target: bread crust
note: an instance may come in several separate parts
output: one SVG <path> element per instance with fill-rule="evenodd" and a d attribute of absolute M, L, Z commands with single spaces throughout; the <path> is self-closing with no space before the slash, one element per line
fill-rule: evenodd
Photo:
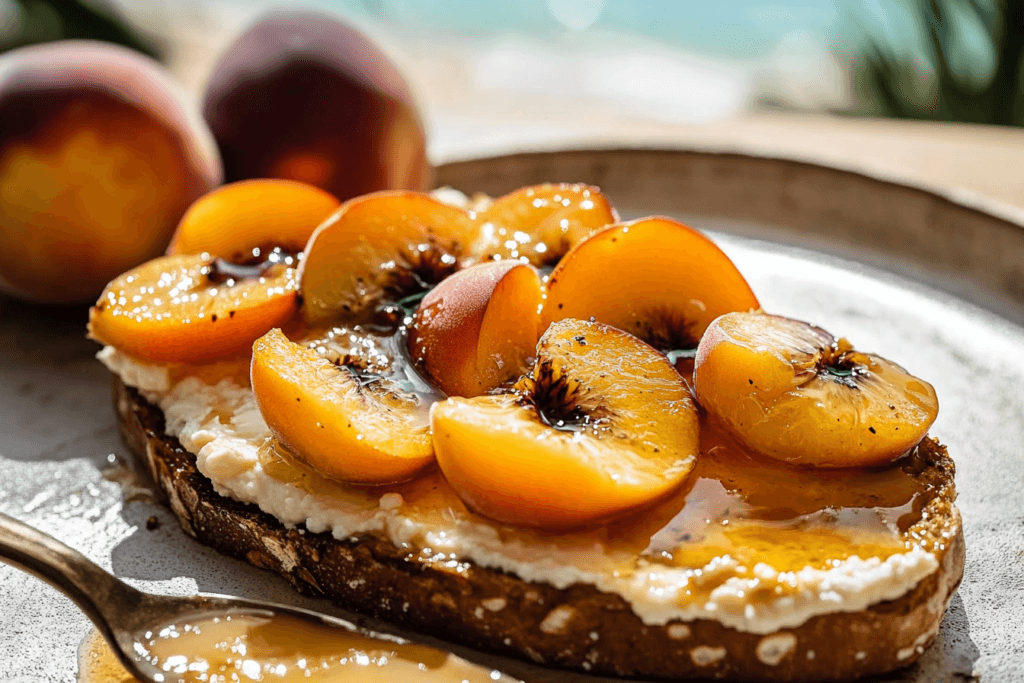
<path fill-rule="evenodd" d="M 282 575 L 302 594 L 330 598 L 346 608 L 484 650 L 530 659 L 538 663 L 603 675 L 671 679 L 714 678 L 742 681 L 789 681 L 842 680 L 886 672 L 913 663 L 934 638 L 948 603 L 962 578 L 965 548 L 953 481 L 954 467 L 943 446 L 930 439 L 923 441 L 920 476 L 933 478 L 938 490 L 913 531 L 934 546 L 940 568 L 899 599 L 877 603 L 860 612 L 825 614 L 767 636 L 741 632 L 709 619 L 647 627 L 621 596 L 602 592 L 590 585 L 577 584 L 561 590 L 547 584 L 526 582 L 515 575 L 465 562 L 457 570 L 413 556 L 376 534 L 362 534 L 339 542 L 328 533 L 311 533 L 299 528 L 289 529 L 257 507 L 220 496 L 196 467 L 195 457 L 164 432 L 163 413 L 114 376 L 114 397 L 122 438 L 147 469 L 187 533 L 219 551 Z"/>

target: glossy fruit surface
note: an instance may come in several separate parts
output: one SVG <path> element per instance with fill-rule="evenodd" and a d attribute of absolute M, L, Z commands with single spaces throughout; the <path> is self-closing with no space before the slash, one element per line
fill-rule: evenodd
<path fill-rule="evenodd" d="M 409 335 L 410 356 L 443 392 L 450 396 L 478 396 L 493 390 L 509 380 L 517 378 L 526 370 L 526 362 L 534 353 L 540 334 L 540 308 L 542 300 L 542 286 L 538 273 L 532 266 L 516 261 L 499 261 L 479 264 L 455 273 L 429 292 L 421 302 Z"/>
<path fill-rule="evenodd" d="M 458 269 L 458 257 L 472 230 L 472 222 L 464 210 L 440 202 L 424 194 L 401 192 L 381 192 L 350 200 L 327 219 L 316 231 L 309 241 L 299 275 L 303 299 L 303 313 L 307 321 L 317 324 L 333 321 L 352 321 L 368 315 L 382 302 L 400 300 L 407 296 L 420 294 Z"/>
<path fill-rule="evenodd" d="M 240 268 L 224 261 L 195 255 L 177 255 L 157 258 L 114 279 L 106 288 L 90 312 L 89 329 L 91 337 L 131 355 L 150 361 L 172 363 L 202 363 L 249 351 L 255 339 L 272 328 L 284 325 L 298 310 L 294 263 L 268 261 L 261 265 Z"/>
<path fill-rule="evenodd" d="M 275 179 L 261 179 L 231 183 L 218 188 L 203 196 L 190 207 L 179 224 L 168 249 L 168 254 L 197 254 L 205 252 L 239 263 L 253 258 L 253 249 L 264 251 L 277 247 L 294 254 L 302 251 L 315 228 L 341 204 L 336 198 L 319 188 L 298 182 Z"/>
<path fill-rule="evenodd" d="M 211 135 L 201 119 L 189 110 L 182 95 L 156 62 L 121 47 L 89 41 L 62 41 L 10 51 L 0 58 L 0 288 L 19 297 L 47 302 L 92 301 L 110 279 L 163 252 L 178 221 L 191 203 L 221 181 L 221 166 Z"/>
<path fill-rule="evenodd" d="M 388 57 L 366 36 L 330 15 L 312 12 L 275 12 L 265 16 L 235 41 L 221 57 L 209 79 L 204 99 L 204 114 L 220 148 L 228 181 L 265 177 L 296 180 L 319 186 L 342 200 L 383 189 L 427 189 L 431 169 L 426 159 L 424 130 L 407 84 Z"/>
<path fill-rule="evenodd" d="M 434 460 L 426 409 L 417 396 L 404 391 L 382 375 L 375 365 L 354 364 L 353 359 L 342 357 L 334 362 L 311 349 L 290 341 L 276 328 L 254 343 L 251 371 L 252 388 L 262 416 L 279 440 L 295 457 L 327 478 L 350 483 L 375 484 L 393 483 L 411 478 Z"/>
<path fill-rule="evenodd" d="M 695 349 L 704 331 L 713 320 L 724 313 L 759 308 L 759 303 L 745 280 L 728 257 L 712 242 L 700 233 L 676 221 L 666 218 L 647 218 L 607 227 L 592 235 L 569 252 L 550 275 L 544 321 L 551 322 L 566 318 L 593 319 L 632 333 L 661 350 Z"/>
<path fill-rule="evenodd" d="M 554 264 L 571 248 L 602 227 L 617 221 L 617 214 L 608 200 L 596 187 L 580 184 L 545 184 L 522 188 L 497 199 L 477 217 L 481 235 L 468 250 L 481 260 L 525 258 L 534 265 Z"/>
<path fill-rule="evenodd" d="M 499 522 L 557 530 L 596 522 L 629 509 L 652 503 L 678 486 L 691 470 L 699 450 L 698 410 L 679 374 L 662 354 L 630 335 L 603 324 L 566 319 L 551 326 L 538 343 L 537 361 L 529 377 L 517 384 L 518 394 L 447 399 L 434 405 L 431 413 L 434 447 L 440 467 L 459 496 L 472 509 Z"/>
<path fill-rule="evenodd" d="M 750 449 L 769 457 L 800 465 L 835 468 L 885 465 L 921 441 L 938 414 L 938 401 L 931 385 L 907 373 L 903 368 L 879 356 L 856 351 L 849 342 L 803 322 L 761 313 L 730 313 L 713 322 L 698 347 L 694 376 L 697 399 L 711 416 L 719 420 Z"/>

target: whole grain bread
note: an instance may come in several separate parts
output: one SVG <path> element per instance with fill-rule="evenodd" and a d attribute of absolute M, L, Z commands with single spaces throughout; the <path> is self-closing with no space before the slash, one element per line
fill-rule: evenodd
<path fill-rule="evenodd" d="M 877 603 L 862 611 L 815 616 L 799 626 L 765 636 L 737 631 L 710 619 L 656 626 L 645 625 L 623 598 L 580 583 L 561 590 L 548 584 L 526 582 L 515 575 L 469 563 L 468 571 L 457 571 L 415 559 L 383 537 L 367 534 L 340 541 L 328 534 L 288 528 L 258 508 L 220 496 L 196 467 L 195 457 L 165 433 L 163 413 L 114 376 L 114 398 L 123 440 L 144 464 L 187 533 L 219 551 L 282 575 L 301 593 L 330 598 L 346 608 L 483 650 L 530 659 L 537 663 L 603 675 L 669 679 L 716 678 L 731 680 L 768 681 L 844 680 L 888 671 L 913 663 L 933 639 L 946 608 L 962 577 L 965 549 L 953 483 L 954 467 L 943 446 L 930 438 L 923 441 L 912 464 L 916 476 L 930 479 L 936 492 L 911 531 L 934 548 L 941 567 L 899 599 Z"/>

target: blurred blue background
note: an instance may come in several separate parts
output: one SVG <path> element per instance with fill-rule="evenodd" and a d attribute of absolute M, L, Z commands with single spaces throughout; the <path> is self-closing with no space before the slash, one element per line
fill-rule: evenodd
<path fill-rule="evenodd" d="M 715 2 L 595 0 L 318 0 L 306 3 L 226 0 L 164 4 L 155 0 L 0 0 L 0 48 L 63 37 L 94 37 L 124 43 L 162 59 L 190 88 L 201 88 L 200 65 L 261 14 L 273 8 L 316 8 L 340 15 L 367 30 L 413 69 L 412 81 L 424 83 L 462 76 L 471 88 L 535 96 L 566 97 L 648 113 L 658 120 L 702 122 L 753 109 L 775 109 L 1015 125 L 1024 125 L 1024 84 L 1020 75 L 1024 53 L 1024 4 L 1015 0 L 719 0 Z"/>

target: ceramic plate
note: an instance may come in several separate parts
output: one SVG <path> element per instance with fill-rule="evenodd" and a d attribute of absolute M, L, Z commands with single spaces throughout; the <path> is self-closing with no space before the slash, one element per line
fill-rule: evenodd
<path fill-rule="evenodd" d="M 1021 680 L 1024 672 L 1024 510 L 1024 218 L 999 205 L 972 206 L 958 199 L 878 178 L 786 160 L 704 152 L 636 149 L 545 152 L 462 161 L 438 168 L 438 181 L 466 191 L 500 194 L 522 185 L 552 181 L 582 181 L 600 185 L 626 219 L 655 214 L 674 216 L 711 233 L 747 277 L 766 310 L 812 322 L 893 359 L 935 385 L 942 409 L 931 433 L 948 445 L 957 466 L 957 484 L 967 543 L 966 576 L 947 613 L 936 642 L 915 665 L 890 679 L 913 681 Z M 98 347 L 84 338 L 85 308 L 45 309 L 0 299 L 0 509 L 65 541 L 136 587 L 158 593 L 218 592 L 286 601 L 347 616 L 331 605 L 299 597 L 279 578 L 226 558 L 184 536 L 168 511 L 152 502 L 145 482 L 136 476 L 116 430 L 107 371 L 93 357 Z M 91 626 L 68 599 L 36 579 L 0 565 L 0 681 L 67 682 L 75 679 L 78 648 Z M 532 681 L 595 681 L 486 656 L 480 660 Z"/>

